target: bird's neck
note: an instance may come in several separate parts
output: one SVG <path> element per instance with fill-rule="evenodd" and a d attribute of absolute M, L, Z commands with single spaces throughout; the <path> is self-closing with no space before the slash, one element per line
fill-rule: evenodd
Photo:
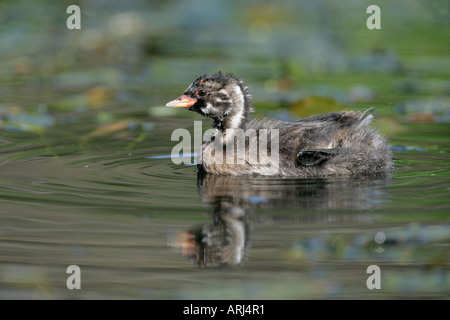
<path fill-rule="evenodd" d="M 226 114 L 215 119 L 214 120 L 213 127 L 223 132 L 228 129 L 243 129 L 247 120 L 248 115 L 252 109 L 250 105 L 251 101 L 249 95 L 244 88 L 244 87 L 238 84 L 235 84 L 232 89 L 231 97 L 233 102 Z"/>
<path fill-rule="evenodd" d="M 218 130 L 222 132 L 223 134 L 226 130 L 231 129 L 243 129 L 245 126 L 246 117 L 242 117 L 238 115 L 235 116 L 237 117 L 231 119 L 227 118 L 217 117 L 219 118 L 214 119 L 213 126 L 213 128 Z"/>

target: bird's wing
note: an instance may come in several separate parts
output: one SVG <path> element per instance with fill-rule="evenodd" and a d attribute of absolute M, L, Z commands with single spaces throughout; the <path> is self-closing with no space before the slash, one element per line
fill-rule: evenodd
<path fill-rule="evenodd" d="M 309 149 L 300 151 L 297 155 L 297 160 L 300 165 L 305 166 L 314 166 L 319 165 L 330 159 L 334 157 L 338 154 L 342 152 L 342 149 L 335 148 L 333 149 Z"/>

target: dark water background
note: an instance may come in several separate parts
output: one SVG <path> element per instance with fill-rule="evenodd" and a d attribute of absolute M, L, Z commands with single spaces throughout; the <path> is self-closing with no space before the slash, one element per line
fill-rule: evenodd
<path fill-rule="evenodd" d="M 450 6 L 448 1 L 380 1 L 382 30 L 368 30 L 366 25 L 368 1 L 168 1 L 0 1 L 0 299 L 310 299 L 449 298 L 450 222 L 450 141 Z M 193 132 L 193 122 L 201 119 L 206 130 L 211 122 L 185 110 L 166 109 L 163 104 L 179 95 L 196 76 L 220 70 L 241 76 L 250 85 L 257 114 L 286 119 L 345 109 L 363 110 L 374 105 L 379 108 L 373 125 L 388 137 L 394 151 L 396 169 L 391 177 L 368 177 L 296 180 L 298 179 L 197 176 L 195 166 L 173 164 L 168 156 L 176 143 L 170 140 L 173 129 L 185 128 Z M 66 8 L 73 3 L 82 8 L 81 30 L 66 29 Z M 81 269 L 81 290 L 66 289 L 66 267 L 77 264 Z M 368 290 L 366 283 L 370 264 L 381 268 L 381 289 Z"/>

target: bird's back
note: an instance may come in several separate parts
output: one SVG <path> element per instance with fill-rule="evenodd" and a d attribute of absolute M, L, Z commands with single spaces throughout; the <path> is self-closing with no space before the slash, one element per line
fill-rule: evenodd
<path fill-rule="evenodd" d="M 301 119 L 291 122 L 261 119 L 252 120 L 247 125 L 247 129 L 278 129 L 279 135 L 280 174 L 285 175 L 306 177 L 313 176 L 344 175 L 350 175 L 359 173 L 384 172 L 390 171 L 392 165 L 390 149 L 384 138 L 369 126 L 370 122 L 373 117 L 373 108 L 363 113 L 356 111 L 347 111 L 324 114 Z"/>

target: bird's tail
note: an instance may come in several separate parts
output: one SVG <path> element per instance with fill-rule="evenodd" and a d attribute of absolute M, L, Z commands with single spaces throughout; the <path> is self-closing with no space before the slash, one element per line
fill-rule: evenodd
<path fill-rule="evenodd" d="M 372 107 L 365 111 L 363 113 L 358 120 L 359 124 L 359 126 L 364 126 L 369 124 L 373 118 L 376 110 L 376 107 Z"/>

